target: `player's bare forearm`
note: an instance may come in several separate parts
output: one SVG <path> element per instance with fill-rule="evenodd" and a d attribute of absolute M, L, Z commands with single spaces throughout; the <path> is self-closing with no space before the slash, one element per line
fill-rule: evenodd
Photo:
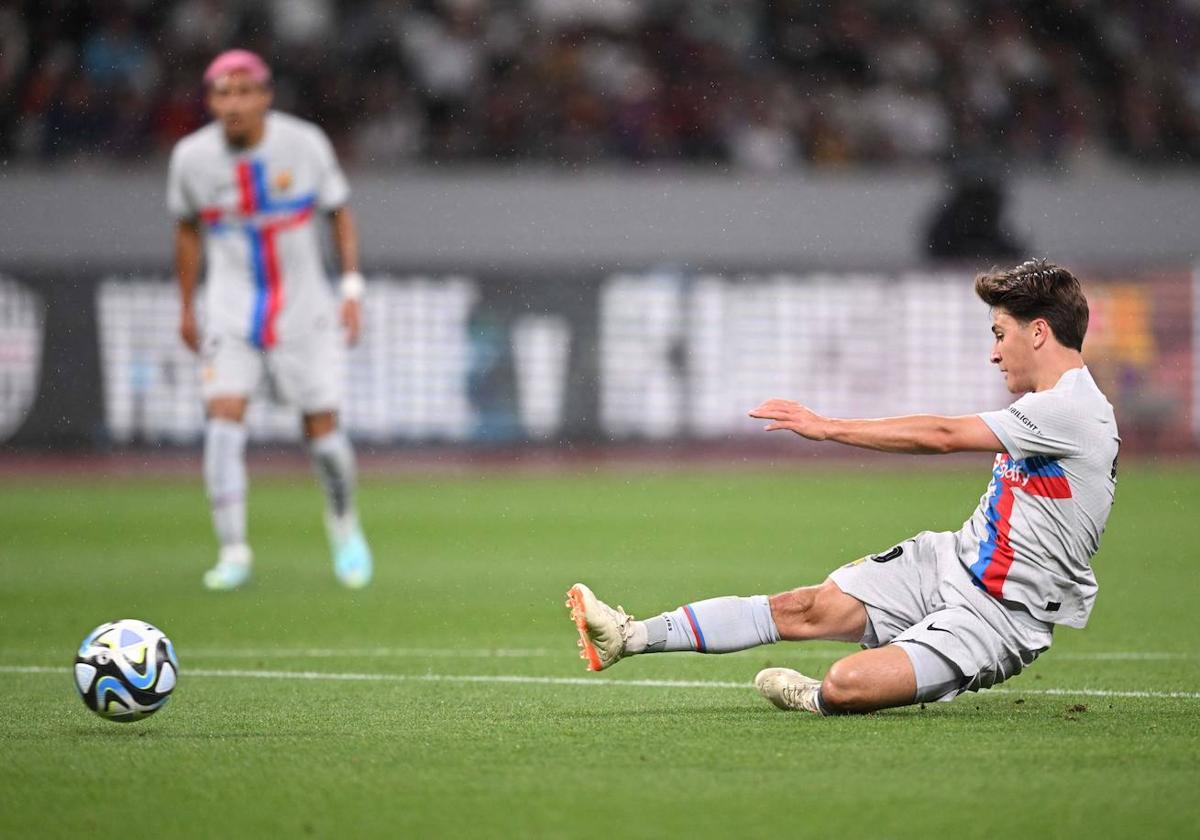
<path fill-rule="evenodd" d="M 363 294 L 363 279 L 359 271 L 358 237 L 354 218 L 349 207 L 344 205 L 331 212 L 331 220 L 334 241 L 342 271 L 342 278 L 340 288 L 342 298 L 339 319 L 346 332 L 347 341 L 351 346 L 358 342 L 362 327 L 361 298 Z"/>
<path fill-rule="evenodd" d="M 194 310 L 194 298 L 199 276 L 202 243 L 199 228 L 194 221 L 183 220 L 177 223 L 175 238 L 175 271 L 179 286 L 181 306 L 179 329 L 180 338 L 189 349 L 198 352 L 200 345 L 200 334 Z"/>
<path fill-rule="evenodd" d="M 176 276 L 179 284 L 181 302 L 184 308 L 191 309 L 199 275 L 202 245 L 200 232 L 196 222 L 184 220 L 178 222 L 176 227 L 174 255 Z"/>
<path fill-rule="evenodd" d="M 940 454 L 969 451 L 1003 452 L 1003 446 L 988 426 L 976 415 L 953 417 L 933 415 L 913 415 L 875 419 L 844 419 L 824 417 L 793 401 L 775 399 L 766 401 L 749 413 L 751 417 L 773 421 L 766 427 L 767 431 L 788 430 L 811 440 L 822 441 L 828 440 L 857 447 L 887 452 L 918 454 Z"/>
<path fill-rule="evenodd" d="M 989 428 L 977 416 L 952 417 L 933 415 L 908 415 L 878 419 L 843 419 L 827 418 L 826 439 L 853 446 L 887 452 L 918 454 L 943 454 L 962 451 L 998 451 L 1002 448 Z M 982 428 L 973 430 L 975 424 Z"/>
<path fill-rule="evenodd" d="M 331 212 L 332 233 L 335 249 L 337 253 L 342 274 L 357 272 L 360 270 L 359 259 L 359 244 L 357 230 L 354 218 L 349 206 L 344 205 Z"/>

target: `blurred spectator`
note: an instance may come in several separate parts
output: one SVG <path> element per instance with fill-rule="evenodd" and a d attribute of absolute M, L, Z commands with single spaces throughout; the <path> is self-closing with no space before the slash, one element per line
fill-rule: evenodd
<path fill-rule="evenodd" d="M 95 151 L 99 146 L 100 139 L 108 129 L 108 111 L 97 106 L 97 98 L 86 77 L 81 74 L 75 74 L 60 87 L 46 112 L 43 134 L 43 153 L 47 159 L 66 157 L 77 158 L 83 154 Z"/>
<path fill-rule="evenodd" d="M 764 174 L 781 171 L 795 165 L 798 159 L 797 143 L 789 125 L 777 105 L 758 99 L 751 99 L 745 119 L 734 120 L 729 136 L 729 155 L 732 165 L 737 169 Z"/>
<path fill-rule="evenodd" d="M 396 75 L 389 75 L 370 81 L 365 102 L 366 112 L 356 124 L 351 137 L 350 148 L 356 159 L 367 164 L 395 166 L 417 158 L 423 148 L 422 122 L 413 97 Z"/>
<path fill-rule="evenodd" d="M 272 31 L 285 49 L 306 49 L 315 45 L 335 29 L 334 9 L 331 0 L 271 0 L 270 5 L 271 11 Z"/>
<path fill-rule="evenodd" d="M 12 155 L 16 144 L 14 135 L 18 113 L 17 104 L 23 74 L 29 63 L 29 36 L 28 29 L 15 2 L 4 0 L 0 5 L 0 159 Z"/>
<path fill-rule="evenodd" d="M 97 88 L 110 90 L 122 85 L 149 91 L 155 82 L 155 63 L 140 35 L 135 31 L 133 18 L 118 6 L 110 18 L 85 39 L 81 48 L 82 67 L 89 82 Z"/>
<path fill-rule="evenodd" d="M 169 14 L 166 26 L 171 45 L 168 49 L 217 54 L 232 40 L 238 23 L 237 16 L 225 0 L 182 0 L 174 5 Z"/>
<path fill-rule="evenodd" d="M 4 2 L 0 7 L 0 98 L 7 99 L 10 93 L 15 90 L 29 57 L 29 43 L 27 27 L 19 11 L 12 2 Z"/>
<path fill-rule="evenodd" d="M 233 44 L 261 51 L 275 67 L 279 104 L 322 124 L 349 159 L 388 167 L 413 161 L 536 161 L 569 165 L 626 161 L 711 162 L 755 172 L 836 166 L 931 166 L 986 154 L 1020 167 L 1088 165 L 1122 159 L 1157 165 L 1200 162 L 1200 3 L 1195 0 L 940 0 L 918 4 L 900 0 L 305 0 L 179 0 L 88 3 L 77 0 L 0 0 L 0 153 L 17 160 L 158 156 L 204 119 L 198 76 L 210 56 Z"/>

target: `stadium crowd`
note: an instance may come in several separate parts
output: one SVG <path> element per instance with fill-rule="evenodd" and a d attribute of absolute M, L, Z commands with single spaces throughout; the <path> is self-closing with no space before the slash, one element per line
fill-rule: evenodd
<path fill-rule="evenodd" d="M 1124 159 L 1152 164 L 1200 160 L 1200 2 L 1193 0 L 933 0 L 916 4 L 899 0 L 319 0 L 114 0 L 0 0 L 0 157 L 10 161 L 55 163 L 159 156 L 205 119 L 198 79 L 208 58 L 235 44 L 261 52 L 276 68 L 276 105 L 322 124 L 347 160 L 360 165 L 396 166 L 422 162 L 538 162 L 568 166 L 641 162 L 712 162 L 765 173 L 785 168 L 919 164 L 991 155 L 1021 166 L 1068 166 Z"/>

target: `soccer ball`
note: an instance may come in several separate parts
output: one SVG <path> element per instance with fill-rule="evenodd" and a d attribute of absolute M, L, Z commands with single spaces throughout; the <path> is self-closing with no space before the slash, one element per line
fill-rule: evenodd
<path fill-rule="evenodd" d="M 177 683 L 178 661 L 171 641 L 157 628 L 143 621 L 132 619 L 124 619 L 100 625 L 87 635 L 79 647 L 74 666 L 75 685 L 85 704 L 91 710 L 102 717 L 117 722 L 131 722 L 147 717 L 165 705 Z"/>

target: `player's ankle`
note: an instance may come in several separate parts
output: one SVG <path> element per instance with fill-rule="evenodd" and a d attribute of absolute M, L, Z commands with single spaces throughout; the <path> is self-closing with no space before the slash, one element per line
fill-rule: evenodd
<path fill-rule="evenodd" d="M 648 636 L 647 629 L 644 622 L 635 620 L 629 623 L 627 634 L 625 638 L 624 653 L 625 656 L 643 653 L 646 649 L 648 644 Z"/>
<path fill-rule="evenodd" d="M 252 561 L 252 552 L 247 543 L 232 543 L 221 547 L 220 552 L 220 561 L 224 563 L 232 563 L 240 565 L 250 565 Z"/>
<path fill-rule="evenodd" d="M 326 515 L 326 523 L 329 534 L 335 544 L 341 544 L 350 538 L 359 528 L 359 522 L 355 509 L 349 509 L 339 514 L 327 508 Z"/>

